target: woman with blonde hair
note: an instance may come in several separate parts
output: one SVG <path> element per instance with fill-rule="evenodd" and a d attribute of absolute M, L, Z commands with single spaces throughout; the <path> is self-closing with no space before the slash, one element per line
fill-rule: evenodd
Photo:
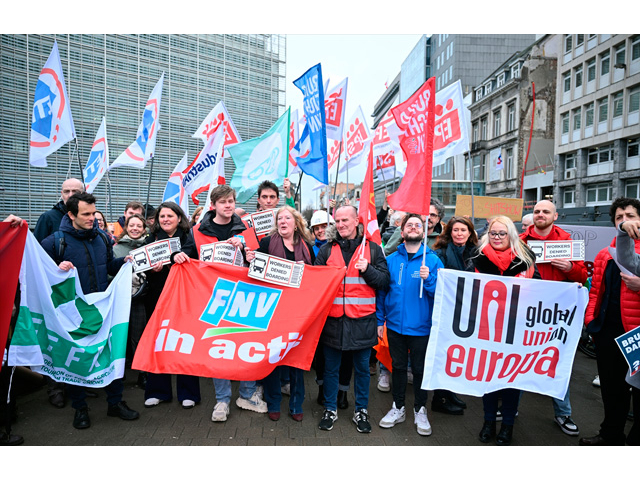
<path fill-rule="evenodd" d="M 476 254 L 472 259 L 476 273 L 525 278 L 541 278 L 535 264 L 535 255 L 520 238 L 517 230 L 512 220 L 504 216 L 497 216 L 490 219 L 486 232 L 480 240 Z M 495 434 L 497 413 L 498 409 L 502 412 L 503 419 L 500 431 L 496 438 L 496 445 L 506 445 L 511 443 L 515 418 L 517 411 L 520 394 L 519 390 L 510 388 L 488 393 L 483 396 L 484 423 L 479 435 L 479 440 L 484 443 L 488 443 Z M 498 402 L 501 397 L 502 403 L 499 408 Z"/>
<path fill-rule="evenodd" d="M 312 237 L 301 214 L 290 206 L 284 206 L 277 210 L 275 225 L 269 235 L 261 240 L 257 251 L 292 261 L 313 265 L 315 258 L 312 246 Z M 302 404 L 305 396 L 304 383 L 304 370 L 292 367 L 282 367 L 278 366 L 262 381 L 264 389 L 264 399 L 267 403 L 268 409 L 268 417 L 275 422 L 280 419 L 280 405 L 282 397 L 281 384 L 281 374 L 283 369 L 289 369 L 290 392 L 289 413 L 294 420 L 299 422 L 303 420 Z M 255 258 L 255 252 L 245 247 L 246 260 L 250 262 Z"/>

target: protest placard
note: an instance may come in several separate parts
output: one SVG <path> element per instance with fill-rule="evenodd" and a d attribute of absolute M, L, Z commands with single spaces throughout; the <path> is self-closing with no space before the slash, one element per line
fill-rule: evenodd
<path fill-rule="evenodd" d="M 536 263 L 549 263 L 553 260 L 583 261 L 585 257 L 585 250 L 584 241 L 580 240 L 536 241 L 538 240 L 529 240 L 527 243 L 536 256 Z"/>
<path fill-rule="evenodd" d="M 138 273 L 150 270 L 152 266 L 160 262 L 164 264 L 170 263 L 171 254 L 181 249 L 181 245 L 178 237 L 171 238 L 157 241 L 134 250 L 129 253 L 133 258 L 133 262 L 134 272 Z"/>
<path fill-rule="evenodd" d="M 204 262 L 215 263 L 221 263 L 229 265 L 244 266 L 244 258 L 239 247 L 234 247 L 231 243 L 225 242 L 215 242 L 207 244 L 201 245 L 200 250 L 200 260 Z"/>
<path fill-rule="evenodd" d="M 506 216 L 515 222 L 522 220 L 523 200 L 515 198 L 488 197 L 484 196 L 474 196 L 473 207 L 470 195 L 457 195 L 455 214 L 457 216 L 473 216 L 476 218 L 488 218 L 499 215 Z"/>
<path fill-rule="evenodd" d="M 291 261 L 259 252 L 256 252 L 255 259 L 250 263 L 248 277 L 279 285 L 299 288 L 302 281 L 304 270 L 304 264 Z"/>

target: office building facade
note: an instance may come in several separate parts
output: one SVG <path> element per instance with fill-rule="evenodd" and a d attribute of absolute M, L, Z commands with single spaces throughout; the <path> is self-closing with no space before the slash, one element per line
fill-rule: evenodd
<path fill-rule="evenodd" d="M 613 199 L 622 196 L 640 198 L 640 35 L 636 34 L 568 34 L 562 36 L 562 48 L 557 75 L 558 90 L 556 103 L 557 117 L 555 148 L 557 166 L 554 185 L 554 198 L 558 207 L 570 208 L 601 207 L 606 209 Z"/>
<path fill-rule="evenodd" d="M 94 192 L 98 200 L 98 207 L 112 221 L 122 214 L 125 204 L 131 200 L 146 201 L 149 190 L 151 206 L 160 204 L 167 179 L 186 151 L 191 161 L 202 148 L 203 142 L 191 137 L 206 116 L 219 101 L 223 101 L 243 140 L 259 136 L 272 126 L 285 110 L 286 37 L 279 35 L 70 35 L 0 35 L 0 157 L 2 161 L 0 184 L 0 215 L 16 213 L 34 225 L 40 214 L 59 201 L 61 183 L 69 176 L 80 178 L 78 159 L 85 165 L 102 117 L 106 117 L 110 161 L 114 161 L 133 141 L 148 97 L 163 71 L 165 76 L 159 120 L 162 128 L 158 134 L 154 162 L 142 170 L 126 167 L 115 168 L 109 173 L 111 200 L 107 206 L 107 178 L 103 178 Z M 57 40 L 78 141 L 66 145 L 47 158 L 48 168 L 29 166 L 29 140 L 34 92 L 38 77 L 51 51 L 53 42 Z M 226 159 L 226 175 L 229 182 L 233 169 L 233 160 Z M 255 209 L 255 200 L 251 200 L 246 209 Z"/>

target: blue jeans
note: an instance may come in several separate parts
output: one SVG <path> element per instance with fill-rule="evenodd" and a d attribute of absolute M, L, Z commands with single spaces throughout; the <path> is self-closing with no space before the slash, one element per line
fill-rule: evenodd
<path fill-rule="evenodd" d="M 563 400 L 559 400 L 556 398 L 552 397 L 554 412 L 555 416 L 571 416 L 570 392 L 570 388 L 568 386 L 565 396 Z"/>
<path fill-rule="evenodd" d="M 264 398 L 268 407 L 268 412 L 280 412 L 280 406 L 282 398 L 281 387 L 281 369 L 287 368 L 289 374 L 290 392 L 289 409 L 291 414 L 303 413 L 302 406 L 305 394 L 304 385 L 304 371 L 297 368 L 286 366 L 278 366 L 263 380 L 264 392 Z"/>
<path fill-rule="evenodd" d="M 223 402 L 229 404 L 231 400 L 231 380 L 213 378 L 213 381 L 215 392 L 217 402 Z M 239 392 L 240 397 L 246 399 L 250 399 L 256 391 L 256 381 L 240 381 Z"/>
<path fill-rule="evenodd" d="M 340 367 L 342 358 L 342 351 L 324 345 L 325 364 L 324 375 L 324 386 L 325 408 L 327 410 L 337 411 L 337 399 Z M 369 364 L 370 348 L 351 351 L 353 358 L 353 364 L 355 372 L 354 379 L 355 411 L 368 408 L 369 387 L 370 381 Z"/>

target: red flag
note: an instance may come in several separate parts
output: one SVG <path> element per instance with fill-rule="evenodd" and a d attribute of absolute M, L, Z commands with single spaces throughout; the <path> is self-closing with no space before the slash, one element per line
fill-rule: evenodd
<path fill-rule="evenodd" d="M 358 210 L 358 216 L 359 220 L 364 226 L 365 234 L 365 238 L 380 245 L 382 241 L 377 220 L 377 216 L 373 183 L 373 172 L 374 168 L 373 157 L 373 147 L 372 142 L 369 142 L 369 152 L 368 156 L 367 169 L 364 180 Z"/>
<path fill-rule="evenodd" d="M 333 294 L 318 295 L 318 286 L 322 286 L 323 292 L 335 292 L 344 275 L 344 268 L 305 265 L 300 288 L 285 287 L 249 278 L 247 268 L 200 262 L 193 259 L 187 263 L 173 265 L 160 298 L 137 348 L 133 363 L 135 369 L 155 373 L 187 374 L 196 376 L 237 380 L 252 380 L 264 378 L 279 364 L 309 370 L 326 318 L 333 301 Z"/>
<path fill-rule="evenodd" d="M 0 262 L 3 272 L 0 276 L 0 354 L 4 355 L 5 346 L 11 319 L 12 310 L 17 289 L 18 280 L 28 227 L 27 222 L 23 222 L 21 227 L 11 227 L 10 223 L 6 222 L 0 222 Z"/>
<path fill-rule="evenodd" d="M 395 210 L 428 215 L 430 206 L 432 174 L 435 114 L 435 77 L 431 77 L 406 101 L 391 110 L 399 129 L 404 130 L 404 136 L 400 142 L 403 151 L 407 162 L 407 170 L 398 190 L 388 198 L 389 206 Z"/>

